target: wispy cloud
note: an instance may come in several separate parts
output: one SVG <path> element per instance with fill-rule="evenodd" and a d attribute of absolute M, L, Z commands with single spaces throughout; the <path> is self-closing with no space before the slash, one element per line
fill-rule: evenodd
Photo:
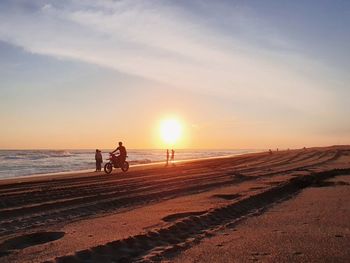
<path fill-rule="evenodd" d="M 212 1 L 202 2 L 200 7 L 207 12 L 199 13 L 167 1 L 88 1 L 39 1 L 29 7 L 20 0 L 7 5 L 0 12 L 0 39 L 21 47 L 30 52 L 52 56 L 57 58 L 79 60 L 165 83 L 166 85 L 195 90 L 211 94 L 217 94 L 256 101 L 265 100 L 274 101 L 296 110 L 322 112 L 321 104 L 326 105 L 329 101 L 330 93 L 322 88 L 325 84 L 315 78 L 306 77 L 303 71 L 321 72 L 323 67 L 294 52 L 290 41 L 283 36 L 275 34 L 272 29 L 259 32 L 259 22 L 250 9 L 235 6 L 229 7 L 223 2 L 217 6 Z M 215 22 L 216 16 L 221 12 L 224 16 L 221 24 Z M 255 38 L 256 42 L 247 42 L 247 35 L 242 36 L 242 32 Z"/>

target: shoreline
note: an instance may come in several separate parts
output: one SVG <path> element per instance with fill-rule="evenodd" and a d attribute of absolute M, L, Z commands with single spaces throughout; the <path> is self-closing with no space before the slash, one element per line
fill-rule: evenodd
<path fill-rule="evenodd" d="M 91 169 L 87 169 L 72 171 L 67 171 L 48 173 L 36 174 L 24 175 L 13 177 L 0 178 L 0 185 L 10 183 L 17 183 L 13 181 L 18 180 L 18 183 L 25 182 L 38 179 L 63 179 L 72 175 L 77 176 L 92 175 L 96 175 L 105 174 L 102 168 L 102 172 L 96 172 Z M 189 162 L 210 160 L 212 159 L 231 158 L 237 156 L 247 155 L 252 154 L 263 153 L 267 150 L 257 150 L 252 152 L 246 153 L 240 153 L 228 155 L 216 156 L 196 158 L 177 160 L 174 161 L 175 164 L 179 164 Z M 153 168 L 160 167 L 166 163 L 165 161 L 155 161 L 155 162 L 135 164 L 131 164 L 129 169 L 134 168 L 138 170 L 144 168 Z"/>

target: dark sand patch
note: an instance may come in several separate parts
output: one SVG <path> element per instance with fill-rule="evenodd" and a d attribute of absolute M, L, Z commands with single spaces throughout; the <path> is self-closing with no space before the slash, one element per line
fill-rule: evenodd
<path fill-rule="evenodd" d="M 0 257 L 3 256 L 10 254 L 12 250 L 18 250 L 23 249 L 28 247 L 42 244 L 57 240 L 63 237 L 65 233 L 63 232 L 37 232 L 39 233 L 34 233 L 26 235 L 19 236 L 6 240 L 2 243 L 0 245 Z"/>
<path fill-rule="evenodd" d="M 217 194 L 212 196 L 216 198 L 221 198 L 227 200 L 233 200 L 238 198 L 242 195 L 238 194 Z"/>
<path fill-rule="evenodd" d="M 334 182 L 330 181 L 320 181 L 315 183 L 311 186 L 314 187 L 325 187 L 342 186 L 346 186 L 350 185 L 349 183 L 342 181 L 336 181 Z"/>
<path fill-rule="evenodd" d="M 250 190 L 258 190 L 263 189 L 266 187 L 251 187 Z"/>
<path fill-rule="evenodd" d="M 274 181 L 272 182 L 268 182 L 265 184 L 269 185 L 273 185 L 271 186 L 277 185 L 283 183 L 283 181 Z"/>
<path fill-rule="evenodd" d="M 178 213 L 169 215 L 161 219 L 164 221 L 167 222 L 172 222 L 178 219 L 180 219 L 191 216 L 201 215 L 207 212 L 208 211 L 198 211 L 196 212 L 192 212 Z"/>

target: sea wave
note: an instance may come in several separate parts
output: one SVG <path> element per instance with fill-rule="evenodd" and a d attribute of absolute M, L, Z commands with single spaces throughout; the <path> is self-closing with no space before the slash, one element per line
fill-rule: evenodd
<path fill-rule="evenodd" d="M 144 159 L 140 160 L 133 160 L 129 161 L 129 164 L 145 164 L 152 163 L 152 160 L 148 159 Z"/>
<path fill-rule="evenodd" d="M 7 160 L 13 160 L 22 159 L 26 159 L 24 157 L 20 156 L 5 156 L 3 157 L 2 158 L 2 159 Z"/>
<path fill-rule="evenodd" d="M 0 158 L 4 160 L 36 160 L 50 158 L 54 158 L 71 157 L 73 154 L 67 151 L 53 150 L 55 151 L 33 151 L 13 152 L 9 152 L 8 154 L 4 154 L 0 155 Z"/>
<path fill-rule="evenodd" d="M 71 157 L 73 154 L 67 151 L 55 151 L 51 152 L 47 155 L 49 155 L 49 157 Z"/>

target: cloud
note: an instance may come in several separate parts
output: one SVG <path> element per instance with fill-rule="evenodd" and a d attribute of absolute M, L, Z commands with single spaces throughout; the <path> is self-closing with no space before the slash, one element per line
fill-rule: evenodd
<path fill-rule="evenodd" d="M 229 7 L 224 4 L 214 5 L 208 1 L 203 12 L 192 12 L 166 1 L 88 1 L 39 1 L 28 8 L 27 2 L 20 1 L 7 5 L 0 13 L 0 39 L 21 47 L 30 52 L 52 56 L 61 59 L 72 59 L 94 64 L 150 79 L 175 87 L 193 90 L 210 94 L 243 99 L 251 102 L 274 101 L 296 110 L 318 112 L 324 108 L 319 105 L 327 105 L 330 94 L 324 87 L 324 83 L 314 78 L 310 78 L 299 72 L 300 68 L 317 72 L 321 66 L 293 52 L 288 40 L 282 36 L 276 35 L 270 30 L 259 33 L 259 22 L 249 8 Z M 247 42 L 247 36 L 242 37 L 242 32 L 246 32 L 260 41 Z M 219 17 L 221 11 L 231 16 Z M 211 22 L 220 18 L 223 24 Z M 278 53 L 265 48 L 273 46 Z M 207 20 L 209 14 L 217 16 Z"/>

